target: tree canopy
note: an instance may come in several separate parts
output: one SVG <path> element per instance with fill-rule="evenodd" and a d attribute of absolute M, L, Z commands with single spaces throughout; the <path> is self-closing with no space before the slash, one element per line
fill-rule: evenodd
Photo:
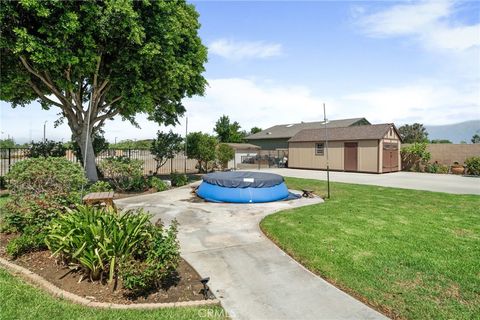
<path fill-rule="evenodd" d="M 419 123 L 415 123 L 411 125 L 408 124 L 401 126 L 398 130 L 401 136 L 404 143 L 419 143 L 428 142 L 428 133 L 423 125 Z"/>
<path fill-rule="evenodd" d="M 250 129 L 250 134 L 254 134 L 262 131 L 262 129 L 258 127 L 255 126 Z"/>
<path fill-rule="evenodd" d="M 178 134 L 174 133 L 171 130 L 167 133 L 158 130 L 156 139 L 152 141 L 150 150 L 153 155 L 156 162 L 156 173 L 158 173 L 158 170 L 165 164 L 168 159 L 174 158 L 176 154 L 182 150 L 183 144 L 182 146 L 183 138 Z"/>
<path fill-rule="evenodd" d="M 217 133 L 217 137 L 220 142 L 229 143 L 238 143 L 243 142 L 246 135 L 245 131 L 240 131 L 241 127 L 237 121 L 231 123 L 229 117 L 223 114 L 217 121 L 215 125 L 214 131 Z"/>
<path fill-rule="evenodd" d="M 202 172 L 206 172 L 208 169 L 208 162 L 215 160 L 216 156 L 216 147 L 218 143 L 217 139 L 215 137 L 205 133 L 199 132 L 192 132 L 187 135 L 187 152 L 188 158 L 195 159 L 198 161 L 199 171 Z"/>
<path fill-rule="evenodd" d="M 222 143 L 218 145 L 216 152 L 216 156 L 222 168 L 223 169 L 227 169 L 229 161 L 234 159 L 235 155 L 235 150 L 230 146 L 226 144 Z"/>
<path fill-rule="evenodd" d="M 89 142 L 92 133 L 100 129 L 105 121 L 117 115 L 135 124 L 135 115 L 141 112 L 160 124 L 174 125 L 185 110 L 181 99 L 198 94 L 203 94 L 206 82 L 202 74 L 207 57 L 207 52 L 198 35 L 199 24 L 198 15 L 193 6 L 181 0 L 163 1 L 146 0 L 140 1 L 55 1 L 26 0 L 22 1 L 3 1 L 0 7 L 0 22 L 1 30 L 0 49 L 2 72 L 0 83 L 0 99 L 11 103 L 13 107 L 25 106 L 35 100 L 39 101 L 44 109 L 55 107 L 59 109 L 59 118 L 57 124 L 66 120 L 83 154 L 87 153 L 86 173 L 90 180 L 97 180 L 92 146 Z"/>
<path fill-rule="evenodd" d="M 474 134 L 472 137 L 471 141 L 473 144 L 477 144 L 480 143 L 480 135 L 478 134 Z"/>

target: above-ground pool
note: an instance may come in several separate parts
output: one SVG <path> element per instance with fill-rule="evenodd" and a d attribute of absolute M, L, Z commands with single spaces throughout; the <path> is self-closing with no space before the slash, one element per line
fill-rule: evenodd
<path fill-rule="evenodd" d="M 198 196 L 208 201 L 213 202 L 250 203 L 270 202 L 285 199 L 289 197 L 289 192 L 282 176 L 276 174 L 256 172 L 216 172 L 204 175 L 201 183 L 197 191 Z"/>

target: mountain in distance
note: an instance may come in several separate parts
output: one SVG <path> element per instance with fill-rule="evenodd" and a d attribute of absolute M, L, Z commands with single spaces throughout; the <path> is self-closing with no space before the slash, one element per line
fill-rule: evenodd
<path fill-rule="evenodd" d="M 445 125 L 424 125 L 428 133 L 428 140 L 445 139 L 449 140 L 453 143 L 459 143 L 462 141 L 469 143 L 471 143 L 472 136 L 475 134 L 480 134 L 480 120 L 472 120 L 453 124 Z"/>

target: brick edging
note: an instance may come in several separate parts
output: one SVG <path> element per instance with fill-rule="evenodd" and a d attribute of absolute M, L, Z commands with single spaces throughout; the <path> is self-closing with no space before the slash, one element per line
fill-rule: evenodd
<path fill-rule="evenodd" d="M 191 301 L 164 303 L 154 303 L 122 304 L 95 302 L 59 288 L 41 276 L 27 269 L 16 264 L 12 263 L 5 259 L 0 257 L 0 265 L 4 267 L 12 273 L 20 276 L 29 282 L 38 286 L 52 295 L 57 298 L 68 300 L 76 304 L 83 305 L 89 307 L 109 309 L 154 309 L 178 307 L 189 307 L 213 305 L 218 305 L 221 303 L 216 299 Z"/>

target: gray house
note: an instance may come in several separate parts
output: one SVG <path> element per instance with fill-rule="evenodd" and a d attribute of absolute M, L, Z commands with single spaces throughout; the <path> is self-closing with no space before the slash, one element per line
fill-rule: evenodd
<path fill-rule="evenodd" d="M 320 121 L 318 122 L 306 122 L 278 125 L 274 126 L 252 135 L 246 137 L 247 142 L 255 145 L 261 147 L 262 150 L 266 150 L 289 149 L 288 140 L 301 131 L 307 129 L 317 129 L 324 128 L 324 123 Z M 370 125 L 370 122 L 364 118 L 355 118 L 349 119 L 330 120 L 326 127 L 328 128 L 348 127 L 362 125 Z"/>

